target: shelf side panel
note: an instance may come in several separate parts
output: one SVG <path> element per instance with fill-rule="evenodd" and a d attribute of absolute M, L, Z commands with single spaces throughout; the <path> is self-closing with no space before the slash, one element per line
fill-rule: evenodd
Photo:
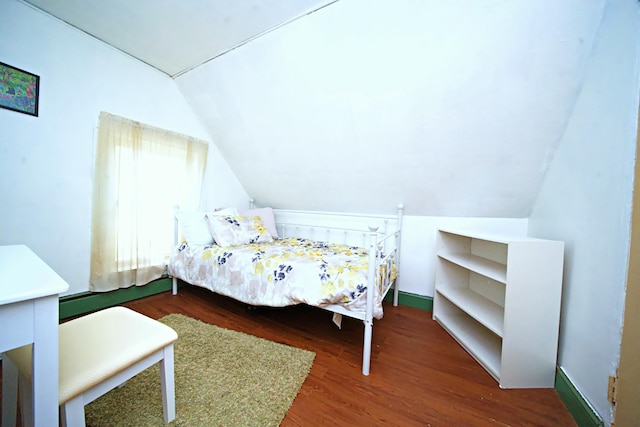
<path fill-rule="evenodd" d="M 506 287 L 503 359 L 504 377 L 510 379 L 501 387 L 508 388 L 550 388 L 554 387 L 557 357 L 562 281 L 564 243 L 555 241 L 539 241 L 537 242 L 517 242 L 509 245 L 509 264 L 507 274 L 507 282 L 512 285 Z"/>

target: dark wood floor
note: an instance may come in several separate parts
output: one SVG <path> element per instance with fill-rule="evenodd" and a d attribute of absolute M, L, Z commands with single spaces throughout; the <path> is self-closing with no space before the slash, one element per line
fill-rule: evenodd
<path fill-rule="evenodd" d="M 576 425 L 554 389 L 531 389 L 503 390 L 431 317 L 431 312 L 403 306 L 386 305 L 384 319 L 374 322 L 374 331 L 371 373 L 368 377 L 361 374 L 362 340 L 363 326 L 360 321 L 344 318 L 341 331 L 331 322 L 331 314 L 323 310 L 302 306 L 280 309 L 249 309 L 243 304 L 199 288 L 181 287 L 177 296 L 165 293 L 124 304 L 155 319 L 171 313 L 181 313 L 206 322 L 316 352 L 316 357 L 311 371 L 283 422 L 282 426 L 454 426 L 557 426 L 568 427 Z"/>
<path fill-rule="evenodd" d="M 379 425 L 416 426 L 576 426 L 554 389 L 503 390 L 431 317 L 430 312 L 404 306 L 394 307 L 390 304 L 386 306 L 384 319 L 374 322 L 374 333 L 371 372 L 368 377 L 361 374 L 363 326 L 358 320 L 344 318 L 341 331 L 331 321 L 331 313 L 306 306 L 277 309 L 248 310 L 245 305 L 196 287 L 182 287 L 176 297 L 167 293 L 128 303 L 129 307 L 156 319 L 170 313 L 181 313 L 206 322 L 316 352 L 316 356 L 311 372 L 283 422 L 282 426 L 370 426 Z"/>

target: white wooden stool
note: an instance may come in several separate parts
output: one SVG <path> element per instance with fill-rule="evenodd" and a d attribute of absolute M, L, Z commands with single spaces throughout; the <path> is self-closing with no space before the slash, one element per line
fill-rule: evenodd
<path fill-rule="evenodd" d="M 59 325 L 59 392 L 60 418 L 62 425 L 68 427 L 85 426 L 84 406 L 109 391 L 160 361 L 160 373 L 164 419 L 167 424 L 175 418 L 174 360 L 173 344 L 177 339 L 177 333 L 168 326 L 132 310 L 122 307 L 112 307 L 78 318 Z M 3 357 L 3 379 L 2 410 L 11 425 L 15 425 L 17 408 L 17 395 L 15 387 L 19 385 L 23 426 L 33 426 L 31 402 L 31 344 L 8 352 Z"/>

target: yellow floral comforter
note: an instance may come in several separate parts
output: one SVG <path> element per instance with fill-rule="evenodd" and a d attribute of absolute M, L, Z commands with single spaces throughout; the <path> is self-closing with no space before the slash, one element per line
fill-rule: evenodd
<path fill-rule="evenodd" d="M 339 304 L 352 311 L 365 311 L 368 269 L 368 257 L 366 249 L 339 244 L 321 242 L 298 238 L 287 238 L 266 243 L 259 243 L 233 247 L 181 245 L 171 257 L 168 267 L 168 274 L 183 280 L 193 285 L 197 285 L 252 305 L 282 307 L 301 303 L 321 307 L 333 304 Z M 381 290 L 376 286 L 374 298 L 374 317 L 379 320 L 383 315 Z M 394 268 L 384 269 L 381 275 L 387 274 L 387 270 L 395 272 Z"/>

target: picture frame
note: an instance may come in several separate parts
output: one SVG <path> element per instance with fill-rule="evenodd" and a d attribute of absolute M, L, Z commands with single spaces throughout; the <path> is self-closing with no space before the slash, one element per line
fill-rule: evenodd
<path fill-rule="evenodd" d="M 2 62 L 0 62 L 0 108 L 6 109 L 38 117 L 39 91 L 40 77 L 34 74 Z"/>

